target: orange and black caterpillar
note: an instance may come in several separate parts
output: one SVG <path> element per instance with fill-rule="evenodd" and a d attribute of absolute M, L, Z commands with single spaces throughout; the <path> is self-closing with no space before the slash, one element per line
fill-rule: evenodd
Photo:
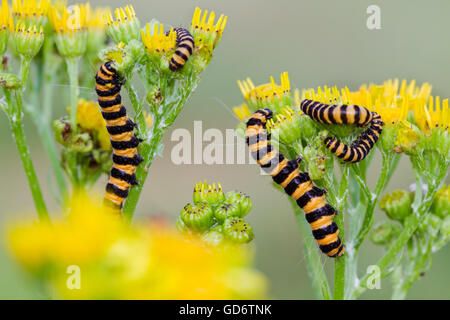
<path fill-rule="evenodd" d="M 384 124 L 381 118 L 376 112 L 372 112 L 363 107 L 355 105 L 330 105 L 306 99 L 300 103 L 301 110 L 315 121 L 325 124 L 355 124 L 362 127 L 370 125 L 368 129 L 365 131 L 349 146 L 334 138 L 329 137 L 324 140 L 326 146 L 331 152 L 344 161 L 354 163 L 363 160 L 374 146 L 382 132 Z"/>
<path fill-rule="evenodd" d="M 109 181 L 106 187 L 105 203 L 119 210 L 121 209 L 124 201 L 128 197 L 128 192 L 130 187 L 137 184 L 135 173 L 137 167 L 143 160 L 137 152 L 137 148 L 141 140 L 137 138 L 134 132 L 135 124 L 127 115 L 126 109 L 122 104 L 120 91 L 125 79 L 121 79 L 117 72 L 112 66 L 110 62 L 106 62 L 100 68 L 96 76 L 96 89 L 99 104 L 102 109 L 102 115 L 106 122 L 107 128 L 110 135 L 113 152 L 113 166 L 110 173 Z"/>
<path fill-rule="evenodd" d="M 176 46 L 176 50 L 169 63 L 169 67 L 171 71 L 175 71 L 183 67 L 189 58 L 192 54 L 194 49 L 194 40 L 193 36 L 189 32 L 189 31 L 183 28 L 176 28 L 173 30 L 177 33 Z"/>
<path fill-rule="evenodd" d="M 333 219 L 337 212 L 334 208 L 327 203 L 325 197 L 326 192 L 313 184 L 308 173 L 299 171 L 299 163 L 301 159 L 288 160 L 280 153 L 275 150 L 270 143 L 270 137 L 265 130 L 267 120 L 272 118 L 273 115 L 270 109 L 257 110 L 247 122 L 246 136 L 248 145 L 252 155 L 264 171 L 271 175 L 274 181 L 282 187 L 288 195 L 295 199 L 299 207 L 305 212 L 305 216 L 312 229 L 312 233 L 318 244 L 321 251 L 330 257 L 339 257 L 344 254 L 345 248 L 341 240 L 338 236 L 339 230 Z"/>

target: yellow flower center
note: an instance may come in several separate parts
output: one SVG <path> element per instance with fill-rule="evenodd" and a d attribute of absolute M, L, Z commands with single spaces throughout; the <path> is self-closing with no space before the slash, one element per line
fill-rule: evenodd
<path fill-rule="evenodd" d="M 148 22 L 144 32 L 144 29 L 141 30 L 142 40 L 146 48 L 149 53 L 159 53 L 161 54 L 170 52 L 174 50 L 176 45 L 176 33 L 172 27 L 168 33 L 164 33 L 164 28 L 163 24 L 159 24 L 155 23 L 153 33 L 150 32 L 150 25 Z"/>

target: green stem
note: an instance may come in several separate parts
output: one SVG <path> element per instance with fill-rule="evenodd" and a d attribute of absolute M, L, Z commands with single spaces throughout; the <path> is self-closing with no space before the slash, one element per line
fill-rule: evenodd
<path fill-rule="evenodd" d="M 78 63 L 79 57 L 66 57 L 65 59 L 67 66 L 67 70 L 69 75 L 70 87 L 70 98 L 71 118 L 72 136 L 76 136 L 78 130 L 77 121 L 77 113 L 79 92 L 78 75 Z M 80 180 L 77 163 L 77 152 L 70 152 L 68 158 L 69 168 L 70 172 L 70 176 L 75 189 L 80 188 Z"/>
<path fill-rule="evenodd" d="M 15 100 L 15 104 L 13 107 L 12 103 L 11 94 L 5 89 L 5 96 L 9 106 L 8 118 L 9 118 L 14 140 L 16 144 L 27 178 L 39 219 L 43 222 L 49 222 L 50 220 L 44 199 L 34 167 L 26 141 L 23 126 L 23 104 L 21 90 L 16 91 Z"/>
<path fill-rule="evenodd" d="M 317 299 L 328 300 L 332 299 L 331 293 L 328 282 L 321 259 L 321 255 L 317 247 L 317 244 L 311 235 L 310 227 L 306 220 L 302 211 L 298 206 L 294 199 L 290 198 L 291 203 L 296 217 L 297 223 L 300 229 L 300 235 L 304 244 L 305 258 L 307 265 L 308 274 L 312 280 L 312 284 L 313 290 Z"/>
<path fill-rule="evenodd" d="M 344 209 L 349 192 L 349 172 L 350 170 L 349 165 L 344 165 L 342 172 L 342 175 L 339 187 L 339 192 L 338 197 L 335 197 L 335 204 L 339 214 L 335 216 L 334 220 L 338 226 L 339 230 L 339 235 L 342 241 L 345 243 L 344 213 Z M 345 253 L 344 255 L 340 257 L 335 260 L 334 288 L 334 300 L 343 300 L 345 295 L 346 279 L 346 262 L 348 257 Z"/>
<path fill-rule="evenodd" d="M 378 261 L 377 265 L 383 272 L 395 258 L 412 236 L 428 211 L 432 203 L 434 196 L 447 173 L 449 162 L 447 161 L 446 163 L 442 164 L 439 172 L 433 184 L 428 186 L 429 188 L 424 198 L 419 206 L 414 208 L 412 215 L 407 219 L 403 230 L 396 240 L 392 243 L 384 256 Z M 370 275 L 366 274 L 361 280 L 359 290 L 355 291 L 354 296 L 355 298 L 361 294 L 366 290 L 366 284 L 367 280 Z M 419 189 L 421 186 L 417 186 Z"/>

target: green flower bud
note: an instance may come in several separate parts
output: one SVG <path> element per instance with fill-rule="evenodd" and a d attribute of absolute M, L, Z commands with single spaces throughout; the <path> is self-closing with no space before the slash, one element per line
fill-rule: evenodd
<path fill-rule="evenodd" d="M 223 227 L 221 226 L 216 226 L 202 236 L 202 240 L 212 245 L 220 245 L 224 240 Z"/>
<path fill-rule="evenodd" d="M 426 143 L 427 149 L 436 150 L 442 157 L 447 159 L 450 158 L 450 133 L 448 132 L 448 128 L 436 127 L 438 128 L 434 128 L 430 137 L 425 139 L 431 143 Z"/>
<path fill-rule="evenodd" d="M 395 151 L 397 150 L 401 152 L 400 150 L 395 148 L 395 144 L 399 130 L 398 126 L 391 125 L 389 126 L 385 126 L 379 140 L 379 145 L 384 152 L 388 152 Z"/>
<path fill-rule="evenodd" d="M 27 27 L 23 21 L 19 21 L 16 26 L 15 30 L 12 37 L 12 42 L 14 46 L 14 50 L 19 54 L 29 59 L 33 58 L 40 50 L 44 42 L 44 32 L 43 27 L 38 27 L 35 25 L 31 25 Z"/>
<path fill-rule="evenodd" d="M 9 32 L 8 28 L 6 25 L 2 25 L 0 31 L 0 54 L 2 57 L 5 53 L 7 49 L 8 44 Z"/>
<path fill-rule="evenodd" d="M 309 176 L 313 180 L 318 180 L 322 179 L 325 175 L 326 167 L 326 161 L 327 157 L 324 152 L 323 143 L 322 139 L 316 138 L 312 144 L 304 148 L 303 153 L 303 158 L 305 159 L 308 169 Z"/>
<path fill-rule="evenodd" d="M 132 40 L 126 45 L 122 42 L 115 46 L 107 48 L 101 51 L 99 55 L 100 60 L 105 61 L 114 61 L 114 66 L 117 71 L 121 74 L 126 75 L 133 71 L 136 64 L 141 63 L 144 56 L 144 50 L 143 46 L 141 42 L 136 40 Z"/>
<path fill-rule="evenodd" d="M 242 194 L 238 192 L 232 191 L 230 191 L 226 193 L 226 201 L 231 204 L 235 203 L 238 204 L 239 204 L 240 200 L 241 200 Z"/>
<path fill-rule="evenodd" d="M 69 122 L 63 119 L 59 119 L 61 120 L 55 120 L 53 123 L 54 135 L 57 142 L 66 147 L 67 147 L 71 139 L 72 135 L 72 131 L 71 126 Z"/>
<path fill-rule="evenodd" d="M 69 34 L 65 33 L 55 33 L 55 42 L 59 52 L 63 57 L 72 58 L 77 58 L 84 54 L 86 50 L 87 44 L 87 30 L 78 30 Z"/>
<path fill-rule="evenodd" d="M 93 143 L 92 139 L 88 133 L 83 133 L 75 136 L 70 142 L 70 150 L 73 151 L 83 153 L 91 152 L 93 149 Z"/>
<path fill-rule="evenodd" d="M 3 88 L 7 89 L 16 90 L 20 88 L 22 84 L 21 83 L 20 79 L 16 76 L 12 74 L 4 73 L 0 73 L 0 84 Z"/>
<path fill-rule="evenodd" d="M 176 221 L 176 225 L 175 225 L 177 230 L 181 232 L 188 232 L 189 230 L 189 229 L 186 225 L 181 217 L 180 215 Z"/>
<path fill-rule="evenodd" d="M 385 221 L 375 226 L 370 235 L 370 238 L 373 243 L 377 245 L 386 245 L 388 244 L 400 234 L 401 230 L 399 226 L 395 225 L 388 221 Z"/>
<path fill-rule="evenodd" d="M 221 184 L 217 183 L 218 186 L 216 188 L 216 184 L 208 185 L 206 181 L 203 183 L 197 183 L 194 188 L 193 199 L 194 203 L 202 202 L 206 201 L 208 203 L 213 206 L 217 206 L 225 201 L 225 196 L 223 192 Z"/>
<path fill-rule="evenodd" d="M 285 107 L 280 110 L 280 113 L 275 116 L 275 121 L 269 122 L 269 126 L 271 134 L 275 137 L 282 143 L 286 145 L 289 145 L 300 139 L 302 135 L 302 128 L 298 125 L 300 122 L 300 114 L 296 113 L 289 107 Z"/>
<path fill-rule="evenodd" d="M 252 203 L 250 197 L 246 195 L 242 194 L 241 199 L 239 203 L 239 214 L 238 216 L 242 218 L 247 215 L 250 211 L 252 207 Z"/>
<path fill-rule="evenodd" d="M 193 206 L 190 204 L 186 205 L 182 211 L 180 216 L 186 226 L 196 232 L 203 232 L 209 229 L 214 223 L 214 215 L 213 211 L 210 206 L 206 203 L 199 203 Z"/>
<path fill-rule="evenodd" d="M 234 203 L 232 204 L 225 204 L 215 209 L 214 215 L 218 222 L 218 223 L 223 224 L 226 219 L 230 217 L 240 217 L 241 210 L 239 204 Z"/>
<path fill-rule="evenodd" d="M 152 87 L 147 95 L 146 99 L 150 106 L 154 107 L 158 107 L 161 103 L 163 99 L 162 93 L 160 88 L 157 86 L 153 86 L 155 87 Z"/>
<path fill-rule="evenodd" d="M 436 236 L 440 229 L 442 224 L 442 219 L 439 218 L 439 217 L 432 214 L 427 214 L 424 219 L 419 225 L 417 229 L 418 234 L 419 233 L 426 234 L 432 236 Z"/>
<path fill-rule="evenodd" d="M 240 244 L 249 243 L 254 238 L 254 234 L 251 226 L 242 219 L 240 218 L 230 218 L 225 221 L 224 226 L 224 232 L 225 238 L 233 242 Z"/>
<path fill-rule="evenodd" d="M 440 189 L 438 190 L 433 200 L 433 202 L 431 208 L 431 212 L 435 215 L 443 219 L 450 215 L 450 185 L 445 185 Z"/>
<path fill-rule="evenodd" d="M 419 151 L 423 150 L 424 144 L 424 137 L 422 133 L 419 128 L 412 124 L 407 121 L 400 121 L 398 124 L 398 132 L 394 146 L 394 149 L 398 151 L 395 152 L 404 152 L 408 155 L 416 155 Z"/>
<path fill-rule="evenodd" d="M 135 10 L 132 5 L 129 5 L 124 8 L 118 8 L 114 11 L 115 19 L 113 17 L 111 13 L 107 18 L 107 33 L 113 40 L 117 44 L 121 42 L 127 44 L 131 40 L 140 40 L 140 24 L 139 20 L 136 16 Z"/>
<path fill-rule="evenodd" d="M 442 225 L 440 230 L 444 237 L 446 238 L 450 238 L 450 216 L 447 216 L 443 221 Z"/>
<path fill-rule="evenodd" d="M 390 219 L 395 220 L 402 222 L 411 212 L 412 196 L 409 192 L 402 190 L 397 190 L 393 192 L 384 196 L 381 201 L 380 204 L 381 209 L 385 212 Z"/>

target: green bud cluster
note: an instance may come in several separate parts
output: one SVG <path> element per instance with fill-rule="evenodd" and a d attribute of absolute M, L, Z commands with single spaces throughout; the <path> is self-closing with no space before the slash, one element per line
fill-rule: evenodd
<path fill-rule="evenodd" d="M 391 193 L 384 196 L 380 203 L 381 210 L 382 209 L 390 219 L 402 222 L 406 217 L 410 215 L 412 211 L 411 207 L 412 201 L 412 196 L 409 192 L 402 190 L 396 190 Z"/>
<path fill-rule="evenodd" d="M 440 189 L 439 189 L 434 198 L 432 203 L 431 212 L 435 215 L 443 219 L 444 219 L 449 216 L 450 216 L 450 185 L 445 185 Z"/>
<path fill-rule="evenodd" d="M 252 202 L 248 196 L 240 192 L 230 191 L 225 196 L 220 183 L 214 184 L 209 184 L 205 181 L 196 184 L 194 188 L 193 197 L 194 204 L 187 204 L 181 212 L 176 224 L 178 230 L 189 233 L 200 234 L 205 242 L 213 244 L 217 244 L 225 242 L 237 244 L 249 243 L 254 237 L 252 227 L 243 219 L 250 211 L 252 207 Z"/>

